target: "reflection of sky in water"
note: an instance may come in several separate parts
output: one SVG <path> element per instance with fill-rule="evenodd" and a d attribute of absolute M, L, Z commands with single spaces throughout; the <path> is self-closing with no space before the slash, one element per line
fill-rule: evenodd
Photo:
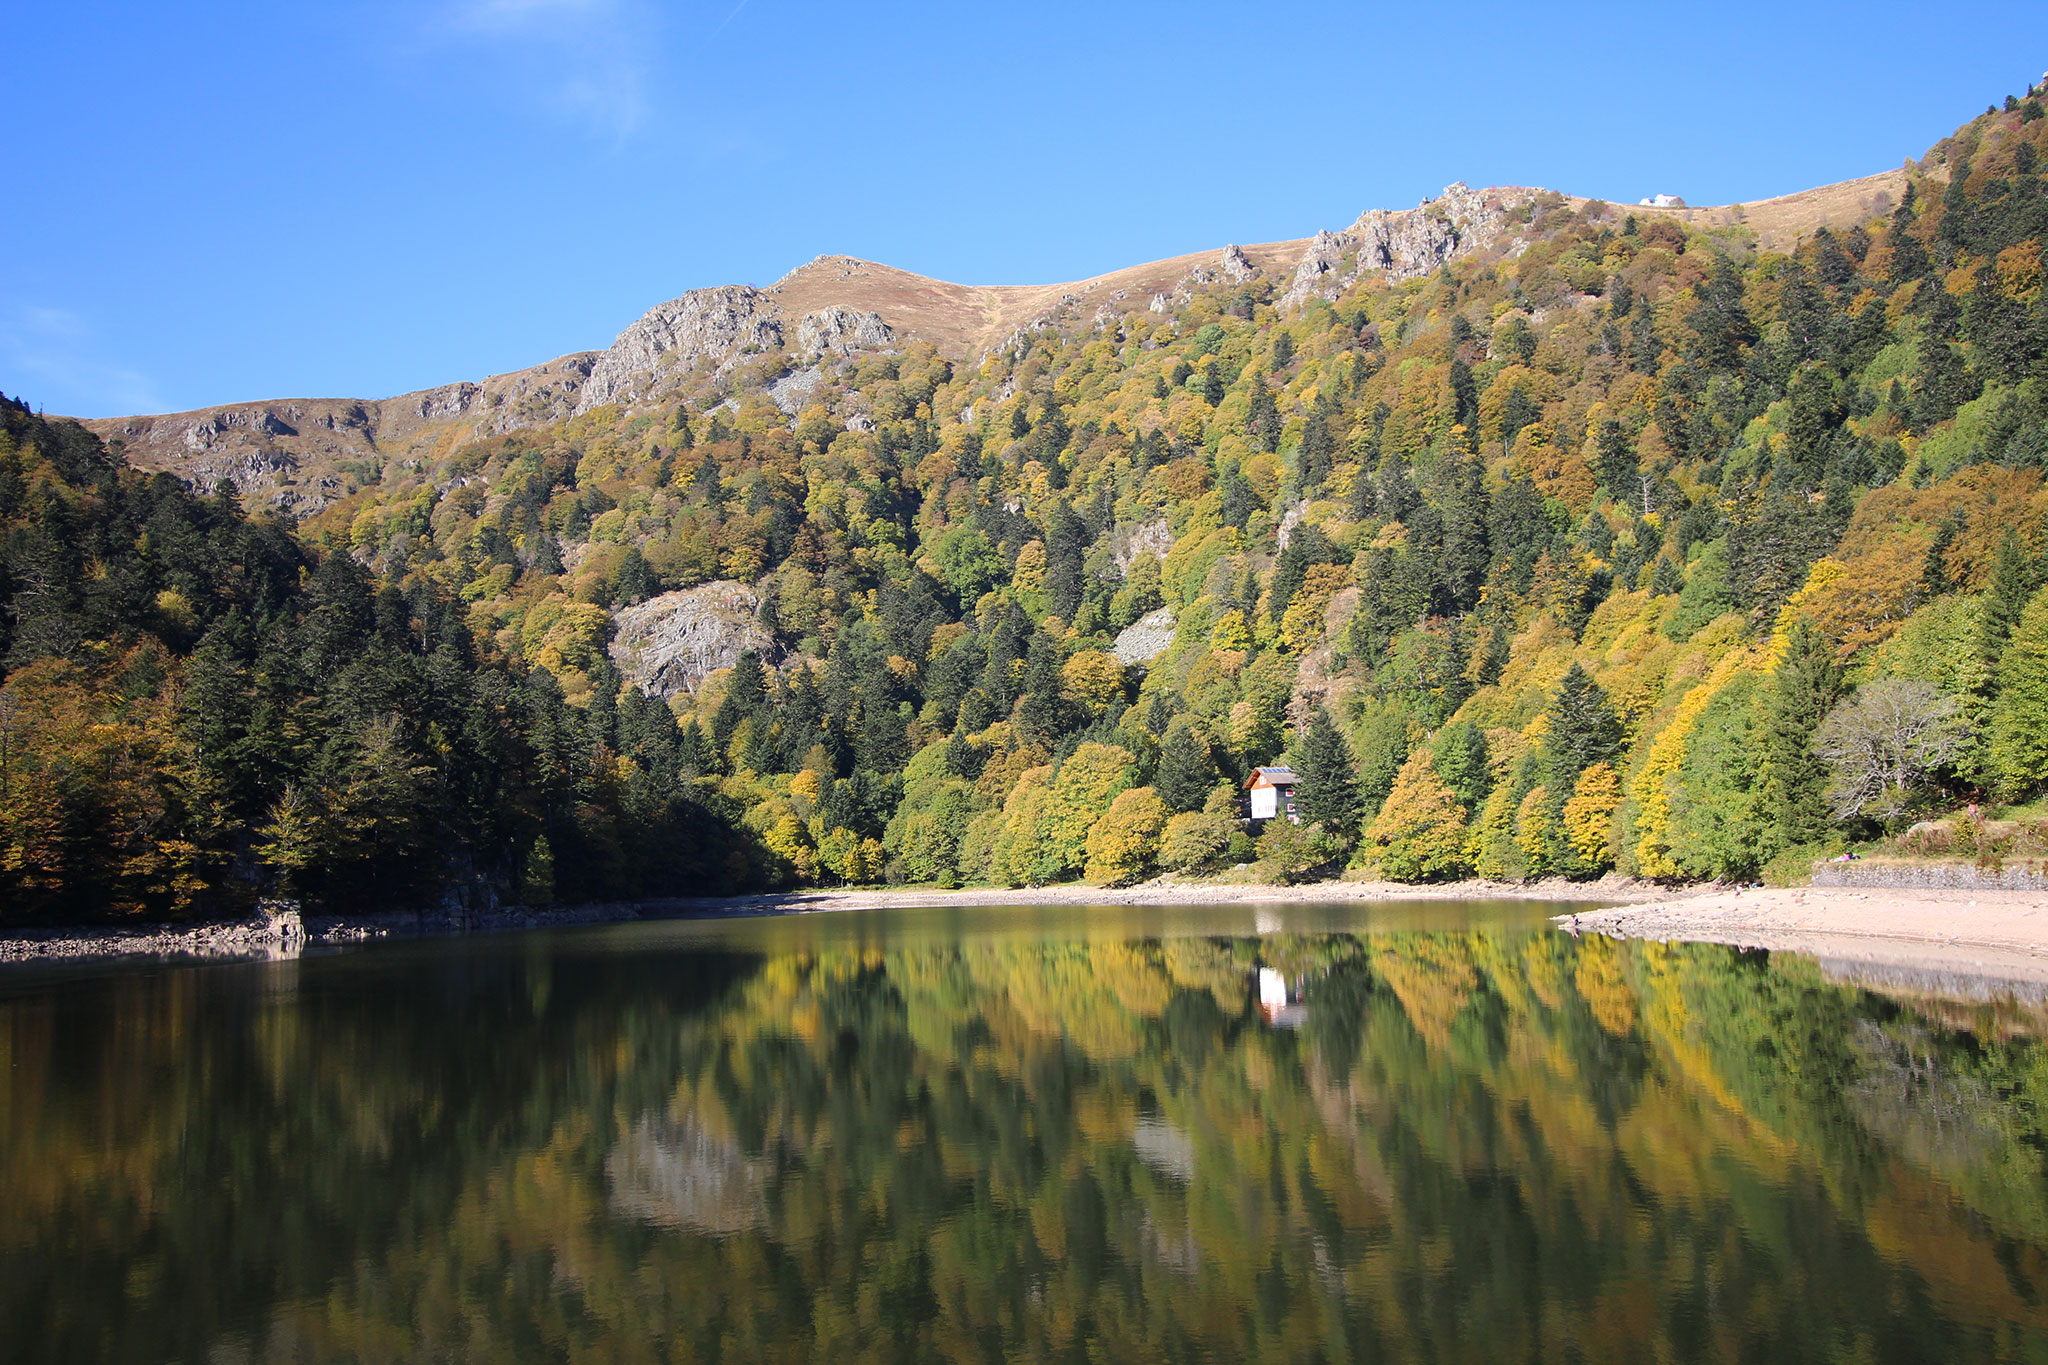
<path fill-rule="evenodd" d="M 1797 958 L 1564 937 L 1544 925 L 1551 905 L 1004 907 L 655 925 L 387 947 L 260 967 L 144 972 L 17 986 L 0 1013 L 0 1354 L 12 1359 L 792 1359 L 1947 1360 L 2048 1358 L 2048 1056 L 2025 1009 L 1886 1001 L 1831 982 Z"/>

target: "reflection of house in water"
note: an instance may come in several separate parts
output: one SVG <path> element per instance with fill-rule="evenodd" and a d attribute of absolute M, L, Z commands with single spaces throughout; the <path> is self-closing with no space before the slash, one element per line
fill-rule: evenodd
<path fill-rule="evenodd" d="M 1253 820 L 1269 820 L 1283 815 L 1292 823 L 1300 823 L 1295 801 L 1295 789 L 1301 779 L 1288 767 L 1259 767 L 1254 769 L 1246 784 L 1250 794 L 1250 815 Z"/>
<path fill-rule="evenodd" d="M 711 1135 L 690 1117 L 677 1121 L 647 1117 L 640 1120 L 605 1159 L 610 1204 L 617 1213 L 662 1227 L 689 1228 L 717 1235 L 731 1235 L 765 1224 L 765 1162 L 747 1157 L 734 1143 Z"/>
<path fill-rule="evenodd" d="M 1306 1009 L 1298 1000 L 1290 1005 L 1287 984 L 1281 972 L 1269 967 L 1260 967 L 1257 974 L 1260 1012 L 1269 1024 L 1281 1027 L 1296 1028 L 1306 1019 Z"/>

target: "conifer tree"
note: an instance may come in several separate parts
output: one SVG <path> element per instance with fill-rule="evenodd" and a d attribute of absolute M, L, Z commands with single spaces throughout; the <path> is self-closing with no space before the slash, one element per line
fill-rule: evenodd
<path fill-rule="evenodd" d="M 1982 604 L 1980 652 L 1985 659 L 1995 661 L 2001 657 L 2007 640 L 2039 583 L 2034 559 L 2018 536 L 2009 528 L 2000 539 L 1989 585 Z"/>
<path fill-rule="evenodd" d="M 1281 420 L 1275 400 L 1263 377 L 1255 374 L 1251 380 L 1250 401 L 1246 422 L 1246 435 L 1254 450 L 1269 452 L 1277 449 L 1281 432 Z"/>
<path fill-rule="evenodd" d="M 1355 837 L 1363 808 L 1356 765 L 1348 744 L 1323 705 L 1315 706 L 1297 751 L 1297 770 L 1301 780 L 1297 792 L 1297 809 L 1305 823 L 1321 823 L 1327 831 L 1345 838 Z"/>
<path fill-rule="evenodd" d="M 1757 779 L 1763 829 L 1760 856 L 1765 860 L 1780 850 L 1816 840 L 1826 833 L 1830 821 L 1826 803 L 1827 771 L 1812 749 L 1815 732 L 1841 695 L 1842 673 L 1825 638 L 1802 619 L 1792 625 L 1768 695 L 1766 718 L 1758 736 Z"/>
<path fill-rule="evenodd" d="M 1477 812 L 1490 793 L 1492 784 L 1488 746 L 1485 736 L 1478 726 L 1468 721 L 1447 725 L 1436 738 L 1434 766 L 1438 775 L 1468 810 Z"/>
<path fill-rule="evenodd" d="M 1561 682 L 1557 693 L 1546 713 L 1548 724 L 1542 751 L 1542 780 L 1552 793 L 1568 794 L 1580 773 L 1594 763 L 1613 760 L 1621 749 L 1622 727 L 1604 691 L 1579 664 L 1574 662 Z"/>
<path fill-rule="evenodd" d="M 1171 723 L 1161 749 L 1153 787 L 1171 815 L 1198 811 L 1219 778 L 1207 748 L 1189 720 L 1183 717 Z"/>
<path fill-rule="evenodd" d="M 1330 430 L 1328 416 L 1320 402 L 1305 421 L 1300 446 L 1300 482 L 1304 491 L 1312 491 L 1320 487 L 1329 474 L 1335 446 Z"/>
<path fill-rule="evenodd" d="M 1933 598 L 1948 592 L 1953 586 L 1948 570 L 1946 557 L 1960 530 L 1960 520 L 1950 517 L 1937 528 L 1924 559 L 1920 588 L 1923 598 Z"/>
<path fill-rule="evenodd" d="M 1616 501 L 1638 513 L 1642 511 L 1641 479 L 1635 451 L 1628 437 L 1627 431 L 1617 419 L 1602 418 L 1596 437 L 1596 474 L 1601 484 Z"/>
<path fill-rule="evenodd" d="M 2048 589 L 2043 589 L 2028 602 L 2008 640 L 1998 667 L 1999 693 L 1991 713 L 1990 763 L 2005 791 L 2017 797 L 2033 793 L 2048 781 Z"/>

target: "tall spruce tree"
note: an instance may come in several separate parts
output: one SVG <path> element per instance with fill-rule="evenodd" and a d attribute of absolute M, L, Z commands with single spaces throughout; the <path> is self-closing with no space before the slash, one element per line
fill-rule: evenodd
<path fill-rule="evenodd" d="M 1327 831 L 1348 838 L 1356 837 L 1363 808 L 1356 765 L 1348 744 L 1323 705 L 1316 705 L 1297 750 L 1297 770 L 1300 780 L 1296 794 L 1297 809 L 1305 823 L 1321 823 Z"/>
<path fill-rule="evenodd" d="M 1189 721 L 1178 717 L 1170 726 L 1162 746 L 1153 787 L 1169 811 L 1176 814 L 1199 810 L 1220 778 L 1206 746 Z"/>
<path fill-rule="evenodd" d="M 2035 559 L 2015 532 L 2008 528 L 1999 541 L 1989 586 L 1982 603 L 1980 652 L 1987 661 L 1997 662 L 2003 652 L 2006 642 L 2039 584 Z"/>
<path fill-rule="evenodd" d="M 1439 732 L 1435 744 L 1434 769 L 1468 811 L 1477 812 L 1490 793 L 1492 785 L 1489 750 L 1484 732 L 1476 725 L 1468 721 L 1449 725 Z"/>
<path fill-rule="evenodd" d="M 2037 592 L 2026 606 L 2005 647 L 1998 669 L 1999 694 L 1991 712 L 1990 761 L 2002 789 L 2014 797 L 2028 796 L 2048 782 L 2048 588 Z"/>
<path fill-rule="evenodd" d="M 1581 772 L 1596 762 L 1611 761 L 1619 754 L 1624 731 L 1605 692 L 1580 665 L 1574 662 L 1562 680 L 1557 694 L 1547 711 L 1548 728 L 1543 741 L 1541 758 L 1543 782 L 1559 804 Z"/>
<path fill-rule="evenodd" d="M 1759 857 L 1765 861 L 1776 852 L 1821 838 L 1831 825 L 1826 803 L 1827 771 L 1812 749 L 1813 736 L 1841 694 L 1842 674 L 1827 640 L 1802 619 L 1792 626 L 1768 696 L 1765 722 L 1758 733 Z"/>

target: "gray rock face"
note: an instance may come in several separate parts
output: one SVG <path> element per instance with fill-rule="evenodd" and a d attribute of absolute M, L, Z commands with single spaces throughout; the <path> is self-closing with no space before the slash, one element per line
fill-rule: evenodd
<path fill-rule="evenodd" d="M 781 412 L 794 419 L 809 402 L 818 385 L 822 372 L 820 366 L 812 365 L 779 377 L 766 385 L 766 394 Z"/>
<path fill-rule="evenodd" d="M 467 382 L 459 382 L 413 395 L 415 411 L 421 419 L 430 421 L 463 416 L 483 391 L 480 385 Z"/>
<path fill-rule="evenodd" d="M 1368 210 L 1344 233 L 1319 232 L 1303 255 L 1278 305 L 1281 310 L 1298 307 L 1312 298 L 1335 299 L 1368 273 L 1377 272 L 1396 282 L 1426 275 L 1454 258 L 1477 251 L 1504 248 L 1511 255 L 1521 244 L 1514 239 L 1515 213 L 1534 197 L 1530 192 L 1513 188 L 1477 192 L 1457 181 L 1412 211 Z"/>
<path fill-rule="evenodd" d="M 622 671 L 648 694 L 665 698 L 696 690 L 711 672 L 734 665 L 747 649 L 769 657 L 774 651 L 774 639 L 758 620 L 759 599 L 752 589 L 735 581 L 718 581 L 695 588 L 666 593 L 614 613 L 615 632 L 609 653 Z"/>
<path fill-rule="evenodd" d="M 1164 652 L 1172 642 L 1175 631 L 1174 617 L 1169 609 L 1162 607 L 1141 618 L 1119 634 L 1114 642 L 1114 652 L 1119 661 L 1126 665 L 1148 663 Z"/>
<path fill-rule="evenodd" d="M 575 406 L 578 413 L 607 404 L 640 401 L 671 389 L 699 363 L 708 360 L 722 365 L 745 352 L 778 349 L 783 343 L 782 329 L 773 305 L 766 302 L 759 291 L 747 286 L 729 286 L 693 291 L 654 308 L 622 332 L 612 346 L 598 356 Z"/>
<path fill-rule="evenodd" d="M 1148 307 L 1155 314 L 1172 312 L 1185 305 L 1199 292 L 1223 284 L 1241 284 L 1256 277 L 1260 272 L 1239 247 L 1233 244 L 1225 247 L 1213 263 L 1194 266 L 1184 275 L 1170 294 L 1153 294 Z"/>
<path fill-rule="evenodd" d="M 878 313 L 858 311 L 835 305 L 799 318 L 796 329 L 796 349 L 802 356 L 850 355 L 857 351 L 882 349 L 894 344 L 894 332 Z"/>
<path fill-rule="evenodd" d="M 490 382 L 484 397 L 471 406 L 481 414 L 475 428 L 480 437 L 500 435 L 513 430 L 560 421 L 576 413 L 583 388 L 598 362 L 599 354 L 586 352 L 561 357 L 544 365 Z"/>
<path fill-rule="evenodd" d="M 1163 563 L 1173 547 L 1174 539 L 1168 522 L 1162 518 L 1116 533 L 1113 546 L 1114 559 L 1120 572 L 1128 573 L 1131 566 L 1141 554 L 1151 553 Z"/>

